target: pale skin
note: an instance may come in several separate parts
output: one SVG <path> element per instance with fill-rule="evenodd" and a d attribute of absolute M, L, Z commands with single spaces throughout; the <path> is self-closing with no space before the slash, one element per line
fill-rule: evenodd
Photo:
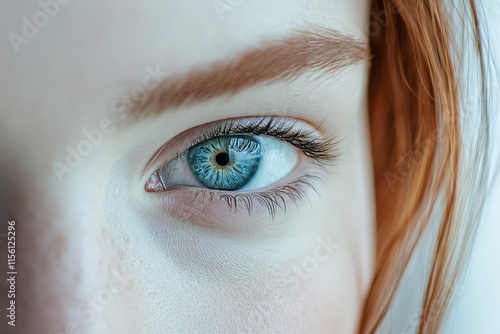
<path fill-rule="evenodd" d="M 18 289 L 17 301 L 19 317 L 15 330 L 27 333 L 356 333 L 372 274 L 374 258 L 374 205 L 370 146 L 367 127 L 366 88 L 369 64 L 363 60 L 329 76 L 309 72 L 291 81 L 260 84 L 232 95 L 178 108 L 168 113 L 129 124 L 112 112 L 116 99 L 132 93 L 135 86 L 154 86 L 156 78 L 185 72 L 196 66 L 207 66 L 216 61 L 229 59 L 264 42 L 314 25 L 332 29 L 367 43 L 368 1 L 294 0 L 244 1 L 225 11 L 206 0 L 172 1 L 74 1 L 60 6 L 59 10 L 29 41 L 14 48 L 7 38 L 2 39 L 0 103 L 1 148 L 9 163 L 4 174 L 9 176 L 9 217 L 17 222 Z M 165 208 L 163 192 L 147 193 L 144 186 L 150 175 L 140 175 L 149 160 L 164 143 L 185 131 L 210 122 L 250 116 L 281 116 L 314 125 L 322 136 L 342 136 L 336 163 L 324 167 L 323 177 L 307 190 L 307 200 L 277 211 L 274 219 L 261 209 L 251 213 L 233 210 L 220 201 Z M 0 21 L 2 35 L 12 32 L 21 35 L 22 16 L 30 18 L 41 9 L 35 0 L 5 4 Z M 94 128 L 104 134 L 82 159 L 70 166 L 66 160 L 69 148 L 76 150 Z M 68 169 L 55 169 L 54 162 L 59 162 Z"/>

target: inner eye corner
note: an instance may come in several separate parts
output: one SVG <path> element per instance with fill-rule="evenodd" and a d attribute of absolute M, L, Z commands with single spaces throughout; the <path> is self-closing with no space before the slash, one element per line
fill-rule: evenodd
<path fill-rule="evenodd" d="M 151 174 L 146 174 L 149 175 L 146 180 L 144 184 L 144 190 L 147 192 L 156 192 L 165 191 L 163 183 L 161 180 L 160 173 L 161 168 L 155 171 Z"/>

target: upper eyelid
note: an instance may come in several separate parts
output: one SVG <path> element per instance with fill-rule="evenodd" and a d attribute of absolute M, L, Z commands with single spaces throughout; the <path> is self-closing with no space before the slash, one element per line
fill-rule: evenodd
<path fill-rule="evenodd" d="M 225 123 L 226 126 L 239 120 L 241 121 L 247 119 L 259 119 L 271 116 L 259 116 L 255 117 L 249 116 L 247 117 L 231 118 L 209 122 L 209 123 L 199 125 L 186 130 L 176 135 L 161 146 L 149 160 L 146 165 L 141 175 L 141 179 L 161 168 L 163 164 L 167 162 L 166 159 L 162 159 L 161 157 L 165 156 L 165 152 L 169 150 L 169 148 L 173 148 L 182 147 L 176 150 L 172 149 L 175 153 L 169 158 L 174 159 L 188 149 L 198 143 L 192 139 L 192 137 L 199 138 L 206 136 L 211 130 L 215 130 L 218 124 Z M 195 131 L 201 127 L 205 127 L 205 129 L 197 132 Z M 184 137 L 191 137 L 184 140 Z M 196 132 L 192 134 L 192 136 L 190 132 Z"/>
<path fill-rule="evenodd" d="M 211 122 L 191 128 L 180 133 L 162 145 L 148 161 L 141 175 L 141 179 L 147 178 L 157 170 L 162 167 L 168 162 L 165 156 L 167 151 L 176 152 L 170 155 L 169 159 L 172 160 L 179 156 L 188 149 L 197 143 L 206 139 L 218 129 L 232 129 L 239 126 L 246 121 L 252 124 L 263 123 L 271 121 L 282 121 L 291 124 L 298 124 L 304 126 L 304 131 L 317 132 L 318 141 L 321 136 L 318 130 L 319 127 L 312 126 L 309 122 L 291 117 L 275 116 L 264 116 L 251 116 L 225 119 Z M 332 160 L 339 155 L 332 152 L 334 147 L 339 143 L 332 140 L 336 138 L 331 138 L 327 139 L 323 139 L 324 146 L 323 148 L 325 153 L 323 157 L 325 161 Z M 206 127 L 200 131 L 200 127 Z M 233 133 L 243 133 L 241 132 L 230 132 Z M 193 141 L 192 137 L 196 138 Z"/>

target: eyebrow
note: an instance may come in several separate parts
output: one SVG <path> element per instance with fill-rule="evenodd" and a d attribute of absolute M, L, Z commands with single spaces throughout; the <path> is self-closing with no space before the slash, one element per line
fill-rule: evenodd
<path fill-rule="evenodd" d="M 299 31 L 286 38 L 267 41 L 261 46 L 244 52 L 232 58 L 215 62 L 204 66 L 197 67 L 184 74 L 174 74 L 162 79 L 159 84 L 143 95 L 129 111 L 131 120 L 156 115 L 179 107 L 203 102 L 223 95 L 233 95 L 247 88 L 264 82 L 289 81 L 310 70 L 322 71 L 326 73 L 331 73 L 370 57 L 368 46 L 364 42 L 343 34 L 337 31 L 325 28 L 317 28 L 307 31 Z"/>

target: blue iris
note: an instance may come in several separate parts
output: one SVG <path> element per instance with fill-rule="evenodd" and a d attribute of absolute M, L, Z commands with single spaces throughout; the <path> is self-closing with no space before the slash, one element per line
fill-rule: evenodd
<path fill-rule="evenodd" d="M 256 173 L 261 161 L 261 144 L 251 136 L 245 135 L 227 135 L 213 138 L 200 143 L 189 149 L 187 153 L 187 161 L 192 172 L 201 184 L 209 188 L 223 190 L 237 190 L 249 183 Z"/>

